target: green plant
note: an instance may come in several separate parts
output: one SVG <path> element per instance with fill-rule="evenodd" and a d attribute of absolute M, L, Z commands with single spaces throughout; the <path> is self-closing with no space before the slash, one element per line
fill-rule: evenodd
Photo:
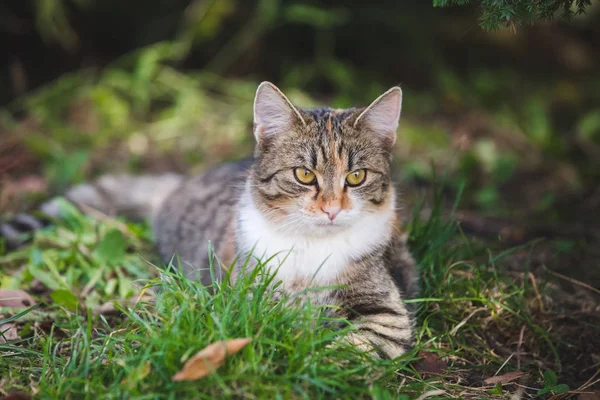
<path fill-rule="evenodd" d="M 568 385 L 564 384 L 558 384 L 558 380 L 556 374 L 551 370 L 546 370 L 543 374 L 544 381 L 544 385 L 542 389 L 538 390 L 537 395 L 541 396 L 542 395 L 550 393 L 555 395 L 560 394 L 568 393 L 569 389 Z"/>
<path fill-rule="evenodd" d="M 592 4 L 592 0 L 552 0 L 542 1 L 520 0 L 480 0 L 481 15 L 480 19 L 480 23 L 483 28 L 487 30 L 494 30 L 501 26 L 509 26 L 514 27 L 525 24 L 531 24 L 539 20 L 553 20 L 558 13 L 562 19 L 570 19 L 575 15 L 585 13 L 586 8 Z M 473 0 L 434 0 L 433 5 L 437 7 L 462 6 L 468 5 L 474 3 Z"/>

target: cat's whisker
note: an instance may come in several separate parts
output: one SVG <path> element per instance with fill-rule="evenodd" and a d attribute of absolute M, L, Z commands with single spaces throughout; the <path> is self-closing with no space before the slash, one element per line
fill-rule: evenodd
<path fill-rule="evenodd" d="M 290 229 L 300 225 L 301 225 L 301 221 L 305 218 L 301 215 L 296 215 L 283 224 L 276 227 L 276 230 L 280 231 L 282 233 L 288 233 L 292 230 Z"/>
<path fill-rule="evenodd" d="M 293 225 L 302 220 L 302 216 L 298 216 L 294 218 L 281 225 L 279 225 L 275 228 L 275 232 L 284 233 L 289 233 L 287 229 L 283 231 L 281 231 L 282 229 L 291 226 L 295 226 Z"/>

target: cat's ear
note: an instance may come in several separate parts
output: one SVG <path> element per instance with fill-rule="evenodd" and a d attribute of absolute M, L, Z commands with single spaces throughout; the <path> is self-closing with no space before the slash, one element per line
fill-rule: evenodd
<path fill-rule="evenodd" d="M 258 87 L 255 97 L 254 104 L 254 134 L 258 144 L 265 139 L 277 134 L 284 132 L 290 128 L 295 121 L 299 121 L 305 126 L 306 124 L 299 112 L 282 92 L 273 84 L 269 82 L 262 82 Z"/>
<path fill-rule="evenodd" d="M 393 87 L 380 96 L 375 100 L 359 115 L 355 121 L 354 125 L 355 129 L 359 124 L 364 126 L 371 132 L 381 137 L 387 145 L 393 145 L 396 140 L 396 132 L 398 127 L 401 110 L 402 98 L 402 90 L 398 87 Z"/>

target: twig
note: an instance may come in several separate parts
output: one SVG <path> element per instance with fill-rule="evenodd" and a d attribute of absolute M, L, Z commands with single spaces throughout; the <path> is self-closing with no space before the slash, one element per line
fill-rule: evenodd
<path fill-rule="evenodd" d="M 511 400 L 518 400 L 522 399 L 524 394 L 525 394 L 525 390 L 524 387 L 520 386 L 517 386 L 517 388 L 515 391 L 511 396 Z"/>
<path fill-rule="evenodd" d="M 523 343 L 524 332 L 526 327 L 527 326 L 523 325 L 520 332 L 519 340 L 517 350 L 517 370 L 520 371 L 520 360 L 522 341 Z"/>
<path fill-rule="evenodd" d="M 516 353 L 511 353 L 511 354 L 500 367 L 496 372 L 494 375 L 495 376 L 497 376 L 504 367 L 510 360 L 514 355 Z"/>
<path fill-rule="evenodd" d="M 596 380 L 585 385 L 586 386 L 582 389 L 579 390 L 584 390 L 588 388 L 589 387 L 591 387 L 598 383 L 600 383 L 600 379 L 596 379 Z"/>
<path fill-rule="evenodd" d="M 600 366 L 600 362 L 599 362 L 597 363 L 596 363 L 586 368 L 581 371 L 582 373 L 592 369 L 596 368 Z"/>
<path fill-rule="evenodd" d="M 83 213 L 88 215 L 97 220 L 104 222 L 108 222 L 116 225 L 116 228 L 120 231 L 126 236 L 130 236 L 131 232 L 130 231 L 125 224 L 121 222 L 107 214 L 106 214 L 95 208 L 81 202 L 72 201 Z"/>
<path fill-rule="evenodd" d="M 598 369 L 591 378 L 590 378 L 582 385 L 577 389 L 580 390 L 584 390 L 596 383 L 598 382 L 598 380 L 594 381 L 593 381 L 600 373 L 600 369 Z"/>
<path fill-rule="evenodd" d="M 486 307 L 481 307 L 479 308 L 474 310 L 466 317 L 461 321 L 450 331 L 450 335 L 453 336 L 457 333 L 460 328 L 472 317 L 478 312 L 485 310 L 486 310 Z"/>
<path fill-rule="evenodd" d="M 541 312 L 545 314 L 545 308 L 544 310 L 543 302 L 538 289 L 535 277 L 533 273 L 529 272 L 528 275 L 532 283 L 532 285 L 536 295 L 536 298 L 539 304 Z"/>
<path fill-rule="evenodd" d="M 559 278 L 567 281 L 573 284 L 587 289 L 597 294 L 600 294 L 600 290 L 590 285 L 585 283 L 569 277 L 554 271 L 548 270 L 550 274 Z"/>
<path fill-rule="evenodd" d="M 447 393 L 443 390 L 438 389 L 436 390 L 431 390 L 426 392 L 419 396 L 416 400 L 422 400 L 435 396 L 441 395 Z"/>

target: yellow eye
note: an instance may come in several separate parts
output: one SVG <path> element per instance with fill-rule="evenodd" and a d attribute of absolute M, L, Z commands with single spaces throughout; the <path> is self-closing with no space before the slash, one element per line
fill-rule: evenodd
<path fill-rule="evenodd" d="M 315 183 L 316 181 L 316 177 L 315 173 L 305 168 L 295 168 L 294 171 L 295 178 L 301 183 L 307 185 L 311 185 Z"/>
<path fill-rule="evenodd" d="M 361 169 L 352 172 L 346 176 L 346 181 L 347 185 L 352 187 L 361 185 L 365 181 L 366 177 L 366 171 L 365 169 Z"/>

